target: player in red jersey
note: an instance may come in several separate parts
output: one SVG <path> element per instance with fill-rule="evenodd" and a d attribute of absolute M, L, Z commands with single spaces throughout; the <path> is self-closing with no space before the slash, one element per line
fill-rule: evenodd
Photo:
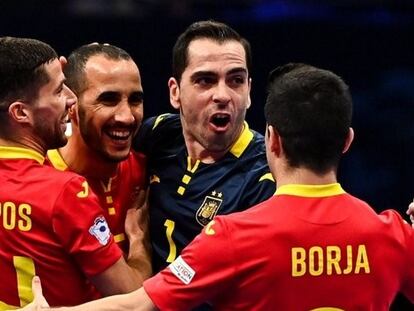
<path fill-rule="evenodd" d="M 303 64 L 290 64 L 274 69 L 270 75 L 267 101 L 265 106 L 266 126 L 266 150 L 269 166 L 277 182 L 277 195 L 243 212 L 216 217 L 170 266 L 144 283 L 143 288 L 125 295 L 109 297 L 79 306 L 62 309 L 71 311 L 94 310 L 187 310 L 205 300 L 210 301 L 217 310 L 387 310 L 399 290 L 414 302 L 414 230 L 394 211 L 386 211 L 379 215 L 366 203 L 345 192 L 337 181 L 337 169 L 342 153 L 347 151 L 352 142 L 354 134 L 351 127 L 352 101 L 347 85 L 334 73 Z M 52 310 L 42 296 L 39 278 L 34 278 L 33 286 L 36 302 L 24 310 Z"/>
<path fill-rule="evenodd" d="M 66 61 L 63 57 L 58 59 L 56 52 L 48 45 L 37 40 L 8 37 L 1 37 L 0 42 L 0 245 L 0 311 L 23 306 L 31 301 L 33 297 L 29 290 L 32 277 L 36 274 L 44 278 L 44 295 L 55 304 L 76 304 L 97 298 L 99 293 L 105 295 L 128 292 L 138 287 L 143 278 L 128 266 L 119 247 L 115 244 L 96 196 L 90 189 L 85 179 L 71 172 L 60 172 L 43 164 L 47 149 L 62 147 L 67 141 L 65 134 L 68 111 L 76 103 L 76 96 L 66 85 L 62 67 Z"/>
<path fill-rule="evenodd" d="M 49 162 L 57 169 L 73 171 L 85 177 L 93 190 L 97 195 L 104 210 L 104 214 L 116 242 L 128 254 L 128 242 L 125 235 L 124 224 L 127 210 L 136 204 L 136 196 L 138 189 L 145 189 L 145 159 L 143 155 L 130 150 L 132 138 L 136 133 L 142 121 L 143 115 L 143 90 L 139 70 L 137 66 L 129 54 L 124 50 L 112 45 L 96 43 L 82 46 L 72 52 L 68 58 L 68 63 L 63 70 L 67 79 L 66 83 L 78 97 L 78 101 L 70 111 L 72 134 L 69 138 L 67 144 L 61 148 L 48 151 Z M 145 275 L 150 276 L 150 262 L 149 258 L 145 261 L 146 251 L 142 249 L 143 262 L 147 262 Z M 134 246 L 136 252 L 143 245 L 135 242 Z"/>

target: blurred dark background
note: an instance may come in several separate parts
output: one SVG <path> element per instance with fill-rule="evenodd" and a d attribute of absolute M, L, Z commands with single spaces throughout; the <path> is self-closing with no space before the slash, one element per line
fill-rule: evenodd
<path fill-rule="evenodd" d="M 95 41 L 112 43 L 125 49 L 134 57 L 141 70 L 145 95 L 145 113 L 147 117 L 163 112 L 172 112 L 168 98 L 167 81 L 171 72 L 170 68 L 171 50 L 176 38 L 191 22 L 202 19 L 214 19 L 228 23 L 251 42 L 253 51 L 253 76 L 252 106 L 248 114 L 248 122 L 255 129 L 263 133 L 264 127 L 263 109 L 267 73 L 274 67 L 291 61 L 304 62 L 333 71 L 341 76 L 350 85 L 354 100 L 354 127 L 356 138 L 350 152 L 344 159 L 340 168 L 340 178 L 345 189 L 367 201 L 379 211 L 389 208 L 398 209 L 403 215 L 414 194 L 413 180 L 414 172 L 414 78 L 414 1 L 336 0 L 216 0 L 0 0 L 0 35 L 24 36 L 43 40 L 55 47 L 59 54 L 66 55 L 77 46 Z M 400 305 L 396 310 L 414 310 L 414 307 Z"/>

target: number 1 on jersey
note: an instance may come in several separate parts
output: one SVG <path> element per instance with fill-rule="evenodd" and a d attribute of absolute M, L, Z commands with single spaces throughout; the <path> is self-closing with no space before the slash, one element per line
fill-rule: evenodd
<path fill-rule="evenodd" d="M 22 307 L 34 300 L 33 299 L 33 295 L 31 289 L 31 285 L 32 279 L 35 274 L 35 269 L 34 262 L 31 258 L 19 256 L 13 256 L 13 264 L 16 272 L 17 284 L 17 293 L 20 300 L 20 306 L 12 306 L 0 301 L 0 310 L 15 309 L 19 307 Z"/>
<path fill-rule="evenodd" d="M 166 260 L 169 263 L 173 262 L 175 260 L 177 253 L 177 251 L 175 243 L 172 238 L 172 236 L 175 226 L 175 222 L 171 220 L 167 219 L 164 224 L 164 225 L 166 228 L 166 234 L 169 245 L 169 254 Z"/>

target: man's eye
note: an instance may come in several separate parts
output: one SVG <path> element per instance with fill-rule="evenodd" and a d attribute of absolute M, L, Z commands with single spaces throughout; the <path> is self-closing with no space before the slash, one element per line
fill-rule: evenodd
<path fill-rule="evenodd" d="M 98 101 L 103 104 L 107 106 L 114 106 L 119 102 L 120 98 L 119 94 L 118 94 L 114 92 L 105 92 L 107 93 L 103 93 L 99 96 L 98 97 Z"/>
<path fill-rule="evenodd" d="M 195 82 L 197 83 L 195 84 L 205 85 L 209 85 L 214 83 L 215 81 L 215 79 L 210 77 L 202 77 L 198 78 Z"/>
<path fill-rule="evenodd" d="M 245 78 L 241 76 L 236 76 L 231 79 L 232 83 L 239 84 L 244 84 L 245 82 Z"/>
<path fill-rule="evenodd" d="M 132 105 L 141 105 L 139 104 L 143 103 L 144 97 L 143 93 L 134 93 L 129 97 L 128 102 Z"/>

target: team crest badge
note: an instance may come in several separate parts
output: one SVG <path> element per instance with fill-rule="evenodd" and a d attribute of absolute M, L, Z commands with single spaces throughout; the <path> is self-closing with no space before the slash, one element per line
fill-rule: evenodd
<path fill-rule="evenodd" d="M 92 235 L 98 240 L 100 244 L 105 245 L 108 243 L 111 234 L 107 223 L 104 217 L 100 216 L 95 219 L 94 224 L 90 227 L 89 232 Z"/>
<path fill-rule="evenodd" d="M 211 194 L 206 196 L 203 202 L 199 208 L 196 214 L 196 219 L 199 224 L 203 226 L 207 225 L 214 217 L 217 213 L 223 201 L 222 197 L 222 193 L 220 192 L 213 191 Z"/>

